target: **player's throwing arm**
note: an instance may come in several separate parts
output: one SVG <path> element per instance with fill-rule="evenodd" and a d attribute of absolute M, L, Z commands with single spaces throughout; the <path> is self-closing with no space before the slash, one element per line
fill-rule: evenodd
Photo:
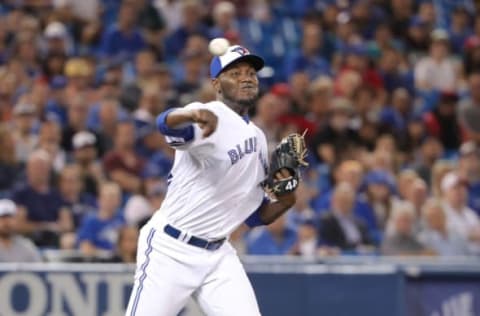
<path fill-rule="evenodd" d="M 216 129 L 218 120 L 217 116 L 212 112 L 208 110 L 204 109 L 177 109 L 177 110 L 170 112 L 166 119 L 166 125 L 171 128 L 177 127 L 187 123 L 197 123 L 203 132 L 203 137 L 207 137 L 211 135 Z"/>

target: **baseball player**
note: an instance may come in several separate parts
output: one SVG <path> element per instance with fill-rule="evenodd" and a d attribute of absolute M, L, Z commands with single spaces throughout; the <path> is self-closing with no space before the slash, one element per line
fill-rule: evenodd
<path fill-rule="evenodd" d="M 289 209 L 295 202 L 294 190 L 298 181 L 285 182 L 286 191 L 273 202 L 266 197 L 262 184 L 268 175 L 267 142 L 263 132 L 248 119 L 247 112 L 257 98 L 259 92 L 257 74 L 264 64 L 264 60 L 240 46 L 230 46 L 225 54 L 213 57 L 210 67 L 213 86 L 216 92 L 216 100 L 205 104 L 194 102 L 184 107 L 167 110 L 157 117 L 157 126 L 170 145 L 176 149 L 175 161 L 169 179 L 168 191 L 161 207 L 141 230 L 138 244 L 137 265 L 134 284 L 126 314 L 130 316 L 176 316 L 191 295 L 208 316 L 251 316 L 260 315 L 253 290 L 237 254 L 228 241 L 228 235 L 244 222 L 251 226 L 269 224 Z M 274 174 L 278 183 L 293 178 L 286 168 Z"/>

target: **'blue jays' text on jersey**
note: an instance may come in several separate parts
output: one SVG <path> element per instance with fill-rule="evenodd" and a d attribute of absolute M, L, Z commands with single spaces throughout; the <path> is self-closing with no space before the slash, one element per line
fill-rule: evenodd
<path fill-rule="evenodd" d="M 190 234 L 205 238 L 219 238 L 227 236 L 261 205 L 264 196 L 264 192 L 260 184 L 265 179 L 268 167 L 267 154 L 267 143 L 265 135 L 253 122 L 245 120 L 222 102 L 216 101 L 205 104 L 195 103 L 187 104 L 186 109 L 200 108 L 212 111 L 218 118 L 217 129 L 207 138 L 202 138 L 202 131 L 197 124 L 184 128 L 183 132 L 177 136 L 166 136 L 167 142 L 176 149 L 175 159 L 171 174 L 172 174 L 165 199 L 160 209 L 152 219 L 153 223 L 161 223 L 163 218 L 172 225 Z"/>

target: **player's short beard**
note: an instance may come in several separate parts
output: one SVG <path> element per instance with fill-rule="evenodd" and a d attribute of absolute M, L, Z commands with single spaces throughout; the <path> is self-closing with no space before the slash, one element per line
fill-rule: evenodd
<path fill-rule="evenodd" d="M 227 89 L 223 89 L 223 87 L 222 86 L 221 94 L 223 98 L 224 101 L 230 105 L 236 105 L 240 106 L 244 108 L 248 108 L 252 107 L 255 103 L 259 96 L 258 92 L 252 97 L 248 99 L 236 99 L 231 95 L 225 92 L 229 90 Z"/>

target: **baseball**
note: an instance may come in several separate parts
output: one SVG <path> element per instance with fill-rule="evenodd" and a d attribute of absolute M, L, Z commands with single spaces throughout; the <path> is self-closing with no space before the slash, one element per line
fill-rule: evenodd
<path fill-rule="evenodd" d="M 224 55 L 228 48 L 229 48 L 230 44 L 228 40 L 224 38 L 216 38 L 212 40 L 211 40 L 208 47 L 210 53 L 215 56 L 219 56 Z"/>

